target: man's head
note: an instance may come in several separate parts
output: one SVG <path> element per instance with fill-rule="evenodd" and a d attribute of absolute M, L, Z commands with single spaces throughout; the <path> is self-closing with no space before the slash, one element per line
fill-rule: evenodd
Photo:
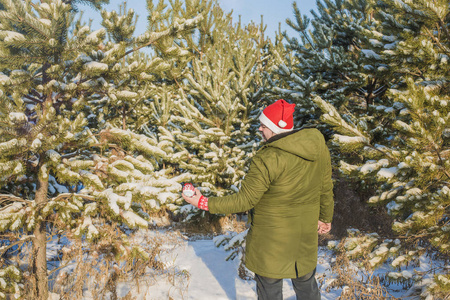
<path fill-rule="evenodd" d="M 295 107 L 295 104 L 290 104 L 281 98 L 274 103 L 266 107 L 261 114 L 259 119 L 261 123 L 259 130 L 262 134 L 264 141 L 266 141 L 273 136 L 281 133 L 288 132 L 293 130 L 293 115 Z"/>

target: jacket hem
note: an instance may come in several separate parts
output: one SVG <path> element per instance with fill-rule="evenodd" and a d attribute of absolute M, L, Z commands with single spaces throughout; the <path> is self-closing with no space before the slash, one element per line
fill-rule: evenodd
<path fill-rule="evenodd" d="M 317 265 L 310 270 L 305 271 L 297 275 L 295 272 L 287 274 L 278 274 L 270 273 L 262 271 L 259 271 L 251 266 L 246 266 L 248 269 L 254 273 L 264 277 L 276 279 L 280 279 L 295 278 L 301 277 L 313 271 L 317 266 Z"/>

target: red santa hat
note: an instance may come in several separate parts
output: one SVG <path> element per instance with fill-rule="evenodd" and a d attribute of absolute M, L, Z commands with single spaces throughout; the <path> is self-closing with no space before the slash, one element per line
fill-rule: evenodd
<path fill-rule="evenodd" d="M 266 107 L 263 111 L 259 118 L 260 122 L 270 129 L 270 130 L 276 134 L 292 131 L 293 129 L 293 115 L 295 108 L 295 104 L 290 104 L 283 99 L 279 99 L 274 103 Z"/>

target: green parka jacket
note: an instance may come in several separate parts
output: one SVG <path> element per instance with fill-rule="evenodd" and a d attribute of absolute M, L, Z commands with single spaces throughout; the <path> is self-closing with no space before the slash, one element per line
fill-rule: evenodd
<path fill-rule="evenodd" d="M 332 219 L 334 206 L 331 173 L 331 164 L 330 155 L 323 136 L 317 129 L 310 128 L 277 135 L 268 140 L 264 146 L 260 149 L 252 160 L 249 170 L 242 183 L 239 193 L 223 197 L 210 197 L 208 203 L 210 213 L 223 214 L 242 212 L 252 209 L 250 214 L 251 220 L 251 225 L 246 238 L 246 248 L 245 263 L 247 268 L 259 275 L 271 278 L 295 278 L 305 275 L 313 270 L 317 264 L 318 238 L 318 219 L 328 224 Z"/>

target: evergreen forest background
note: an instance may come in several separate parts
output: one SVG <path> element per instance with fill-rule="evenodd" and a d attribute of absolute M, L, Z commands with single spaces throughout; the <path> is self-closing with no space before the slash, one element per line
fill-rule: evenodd
<path fill-rule="evenodd" d="M 77 13 L 77 5 L 84 3 L 100 10 L 106 0 L 60 0 L 22 1 L 0 0 L 0 300 L 13 294 L 29 299 L 47 299 L 54 269 L 47 264 L 46 246 L 50 236 L 66 239 L 73 245 L 84 244 L 93 253 L 101 253 L 109 265 L 119 261 L 157 266 L 151 249 L 131 242 L 129 233 L 148 226 L 152 216 L 164 216 L 170 221 L 214 227 L 223 216 L 212 216 L 186 205 L 180 195 L 182 182 L 194 182 L 207 196 L 226 195 L 238 191 L 249 161 L 260 145 L 258 116 L 262 108 L 280 98 L 296 103 L 295 127 L 315 126 L 325 135 L 333 156 L 336 203 L 333 237 L 342 242 L 328 244 L 335 252 L 353 260 L 365 259 L 364 268 L 372 270 L 386 263 L 399 270 L 425 254 L 448 262 L 450 247 L 450 148 L 450 84 L 449 80 L 450 30 L 449 1 L 442 0 L 319 0 L 311 19 L 301 14 L 293 1 L 294 13 L 287 22 L 299 34 L 295 36 L 279 33 L 272 39 L 265 35 L 263 23 L 238 23 L 213 0 L 147 1 L 148 23 L 146 33 L 134 35 L 136 13 L 123 5 L 119 11 L 102 11 L 102 28 L 94 31 Z M 417 283 L 427 280 L 415 293 L 420 297 L 430 299 L 448 299 L 450 292 L 450 278 L 448 266 L 411 275 L 400 272 L 389 272 L 389 280 Z M 62 261 L 73 259 L 74 251 L 60 254 Z"/>

